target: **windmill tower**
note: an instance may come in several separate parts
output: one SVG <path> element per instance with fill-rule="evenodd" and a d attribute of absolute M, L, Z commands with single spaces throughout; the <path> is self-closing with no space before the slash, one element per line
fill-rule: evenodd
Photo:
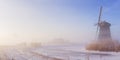
<path fill-rule="evenodd" d="M 110 28 L 111 24 L 105 21 L 102 21 L 98 23 L 99 29 L 100 27 L 99 31 L 98 40 L 104 40 L 102 41 L 107 40 L 112 40 L 111 35 Z"/>
<path fill-rule="evenodd" d="M 97 40 L 99 41 L 112 40 L 111 35 L 110 28 L 111 24 L 105 21 L 101 21 L 102 10 L 102 6 L 101 5 L 99 17 L 97 25 L 97 32 L 98 36 Z"/>

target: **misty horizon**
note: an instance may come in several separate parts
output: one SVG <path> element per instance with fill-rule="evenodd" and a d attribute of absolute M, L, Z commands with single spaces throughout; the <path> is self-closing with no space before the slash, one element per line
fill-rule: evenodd
<path fill-rule="evenodd" d="M 92 1 L 94 0 L 89 1 L 85 0 L 77 1 L 69 0 L 71 1 L 66 1 L 62 0 L 58 1 L 51 1 L 45 0 L 47 1 L 42 0 L 38 1 L 39 0 L 31 1 L 33 0 L 27 1 L 22 1 L 24 0 L 18 1 L 8 1 L 1 0 L 0 3 L 1 10 L 0 11 L 0 44 L 2 45 L 15 44 L 25 42 L 29 42 L 36 41 L 43 43 L 48 42 L 55 39 L 60 38 L 72 42 L 80 42 L 80 43 L 89 41 L 94 40 L 95 36 L 96 28 L 97 27 L 93 25 L 96 24 L 98 17 L 99 12 L 99 8 L 102 4 L 103 6 L 103 12 L 102 19 L 107 21 L 111 23 L 112 24 L 111 29 L 111 33 L 113 38 L 117 40 L 120 40 L 119 35 L 118 33 L 120 32 L 119 27 L 119 13 L 116 12 L 119 12 L 119 3 L 120 1 L 116 0 L 114 1 L 110 0 L 110 2 L 106 1 L 97 1 L 99 0 Z"/>

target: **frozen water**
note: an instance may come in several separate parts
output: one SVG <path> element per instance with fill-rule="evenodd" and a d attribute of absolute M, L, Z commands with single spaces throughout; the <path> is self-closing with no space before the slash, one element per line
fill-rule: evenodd
<path fill-rule="evenodd" d="M 60 45 L 62 46 L 45 46 L 37 48 L 27 49 L 21 49 L 13 47 L 7 48 L 0 52 L 0 60 L 120 60 L 120 53 L 118 52 L 106 52 L 92 51 L 88 51 L 82 48 L 84 47 L 82 46 L 75 45 L 73 46 L 74 45 L 64 46 Z"/>

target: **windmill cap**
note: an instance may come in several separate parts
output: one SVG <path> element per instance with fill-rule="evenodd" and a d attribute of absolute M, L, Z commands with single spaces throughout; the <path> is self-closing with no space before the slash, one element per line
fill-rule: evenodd
<path fill-rule="evenodd" d="M 110 23 L 105 21 L 102 21 L 98 23 L 100 27 L 101 26 L 111 26 L 111 24 Z"/>

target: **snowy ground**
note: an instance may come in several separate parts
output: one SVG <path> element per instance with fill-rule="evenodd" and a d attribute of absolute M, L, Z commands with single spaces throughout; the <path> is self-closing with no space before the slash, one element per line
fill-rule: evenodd
<path fill-rule="evenodd" d="M 77 45 L 78 46 L 73 46 L 73 45 L 71 46 L 46 46 L 37 48 L 29 49 L 22 49 L 14 47 L 4 48 L 6 49 L 0 50 L 0 60 L 120 60 L 120 53 L 114 52 L 99 52 L 91 51 L 87 51 L 81 48 L 84 48 Z"/>
<path fill-rule="evenodd" d="M 39 53 L 37 53 L 33 51 L 26 49 L 28 50 L 24 49 L 25 50 L 21 49 L 12 47 L 10 48 L 6 48 L 1 51 L 0 56 L 0 60 L 62 60 L 60 59 L 51 57 L 43 55 Z"/>
<path fill-rule="evenodd" d="M 88 51 L 82 48 L 85 48 L 82 46 L 81 48 L 79 45 L 75 46 L 77 45 L 73 45 L 71 46 L 51 46 L 43 47 L 35 50 L 33 51 L 47 56 L 54 57 L 55 57 L 65 60 L 120 60 L 120 56 L 119 58 L 120 54 L 120 53 L 116 52 L 106 52 L 92 51 Z"/>

